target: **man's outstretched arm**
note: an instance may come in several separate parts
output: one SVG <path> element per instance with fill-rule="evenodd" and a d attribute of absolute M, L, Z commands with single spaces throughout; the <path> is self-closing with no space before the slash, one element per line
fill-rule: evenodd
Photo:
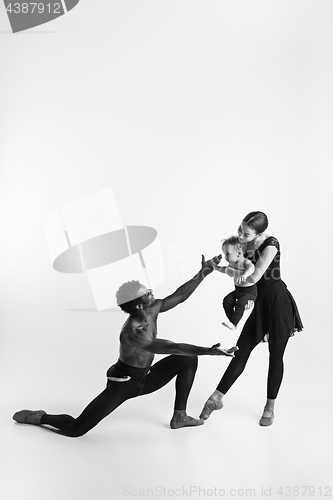
<path fill-rule="evenodd" d="M 127 335 L 124 341 L 129 345 L 149 352 L 155 354 L 168 354 L 193 356 L 200 355 L 204 355 L 221 356 L 221 355 L 233 357 L 236 350 L 238 350 L 238 347 L 233 347 L 229 349 L 221 349 L 219 343 L 214 345 L 211 347 L 203 347 L 185 343 L 175 343 L 169 340 L 163 339 L 152 339 L 147 336 L 146 332 L 140 329 L 136 329 L 135 331 Z"/>
<path fill-rule="evenodd" d="M 164 312 L 176 306 L 180 303 L 185 301 L 195 290 L 205 277 L 209 274 L 214 270 L 214 266 L 218 264 L 222 257 L 221 255 L 217 256 L 205 262 L 205 258 L 203 254 L 202 256 L 201 269 L 192 279 L 185 283 L 177 289 L 174 293 L 167 297 L 161 300 L 162 303 L 159 312 Z"/>

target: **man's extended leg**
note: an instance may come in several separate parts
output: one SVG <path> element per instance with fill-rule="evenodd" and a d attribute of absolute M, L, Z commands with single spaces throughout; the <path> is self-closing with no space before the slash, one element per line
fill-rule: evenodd
<path fill-rule="evenodd" d="M 197 368 L 198 360 L 196 356 L 171 355 L 159 361 L 151 367 L 150 372 L 147 376 L 143 389 L 140 395 L 148 394 L 156 391 L 167 384 L 170 380 L 176 376 L 176 384 L 175 382 L 176 392 L 174 406 L 174 413 L 169 426 L 174 429 L 182 427 L 202 425 L 202 421 L 186 415 L 186 409 L 188 397 L 193 384 L 194 379 Z"/>
<path fill-rule="evenodd" d="M 98 424 L 98 423 L 113 411 L 127 399 L 137 396 L 140 390 L 140 386 L 138 385 L 138 381 L 131 380 L 128 382 L 113 382 L 109 384 L 107 388 L 90 403 L 76 419 L 69 415 L 64 414 L 56 415 L 50 415 L 46 413 L 42 414 L 39 421 L 40 424 L 46 424 L 56 428 L 60 434 L 71 437 L 78 437 L 83 435 Z M 18 423 L 39 423 L 37 422 L 24 421 L 22 416 L 26 410 L 16 413 L 13 417 Z"/>

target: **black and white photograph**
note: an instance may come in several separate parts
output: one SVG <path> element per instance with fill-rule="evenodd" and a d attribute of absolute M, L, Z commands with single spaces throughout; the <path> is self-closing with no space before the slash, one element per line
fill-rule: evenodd
<path fill-rule="evenodd" d="M 333 3 L 329 0 L 73 0 L 28 2 L 3 0 L 0 5 L 0 125 L 1 399 L 0 410 L 2 470 L 0 492 L 4 500 L 32 500 L 221 499 L 324 500 L 333 498 L 332 351 L 331 286 L 333 126 Z"/>

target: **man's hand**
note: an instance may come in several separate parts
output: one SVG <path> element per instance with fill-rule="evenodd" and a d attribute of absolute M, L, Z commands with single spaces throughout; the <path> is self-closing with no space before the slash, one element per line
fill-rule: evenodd
<path fill-rule="evenodd" d="M 214 344 L 211 348 L 212 353 L 210 354 L 213 355 L 223 355 L 231 357 L 234 357 L 234 353 L 239 349 L 238 346 L 233 347 L 229 349 L 220 349 L 220 343 L 216 344 Z"/>
<path fill-rule="evenodd" d="M 249 309 L 254 306 L 254 302 L 253 300 L 249 300 L 245 306 L 245 310 Z"/>
<path fill-rule="evenodd" d="M 222 259 L 222 255 L 221 254 L 217 256 L 216 256 L 206 262 L 204 255 L 202 255 L 201 269 L 201 273 L 202 271 L 204 277 L 209 274 L 214 270 L 215 266 L 217 266 L 221 260 Z"/>

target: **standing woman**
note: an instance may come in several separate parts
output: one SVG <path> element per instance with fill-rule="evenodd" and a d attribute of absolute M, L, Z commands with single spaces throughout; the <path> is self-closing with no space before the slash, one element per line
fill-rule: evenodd
<path fill-rule="evenodd" d="M 257 283 L 258 291 L 258 296 L 252 312 L 246 322 L 237 343 L 239 349 L 230 363 L 215 391 L 207 400 L 200 415 L 201 419 L 206 420 L 213 411 L 223 408 L 223 397 L 243 371 L 253 349 L 262 341 L 268 341 L 269 353 L 269 365 L 267 385 L 267 399 L 262 416 L 259 422 L 260 426 L 268 426 L 273 423 L 274 415 L 274 405 L 283 377 L 283 357 L 288 340 L 297 331 L 301 331 L 303 327 L 296 303 L 280 275 L 280 247 L 277 239 L 264 233 L 269 223 L 267 217 L 263 212 L 256 211 L 248 214 L 243 220 L 238 230 L 239 240 L 244 246 L 245 257 L 252 261 L 255 266 L 255 272 L 245 280 L 249 283 Z M 238 276 L 239 282 L 243 281 L 240 271 L 225 267 L 218 270 L 226 273 L 230 276 Z"/>

